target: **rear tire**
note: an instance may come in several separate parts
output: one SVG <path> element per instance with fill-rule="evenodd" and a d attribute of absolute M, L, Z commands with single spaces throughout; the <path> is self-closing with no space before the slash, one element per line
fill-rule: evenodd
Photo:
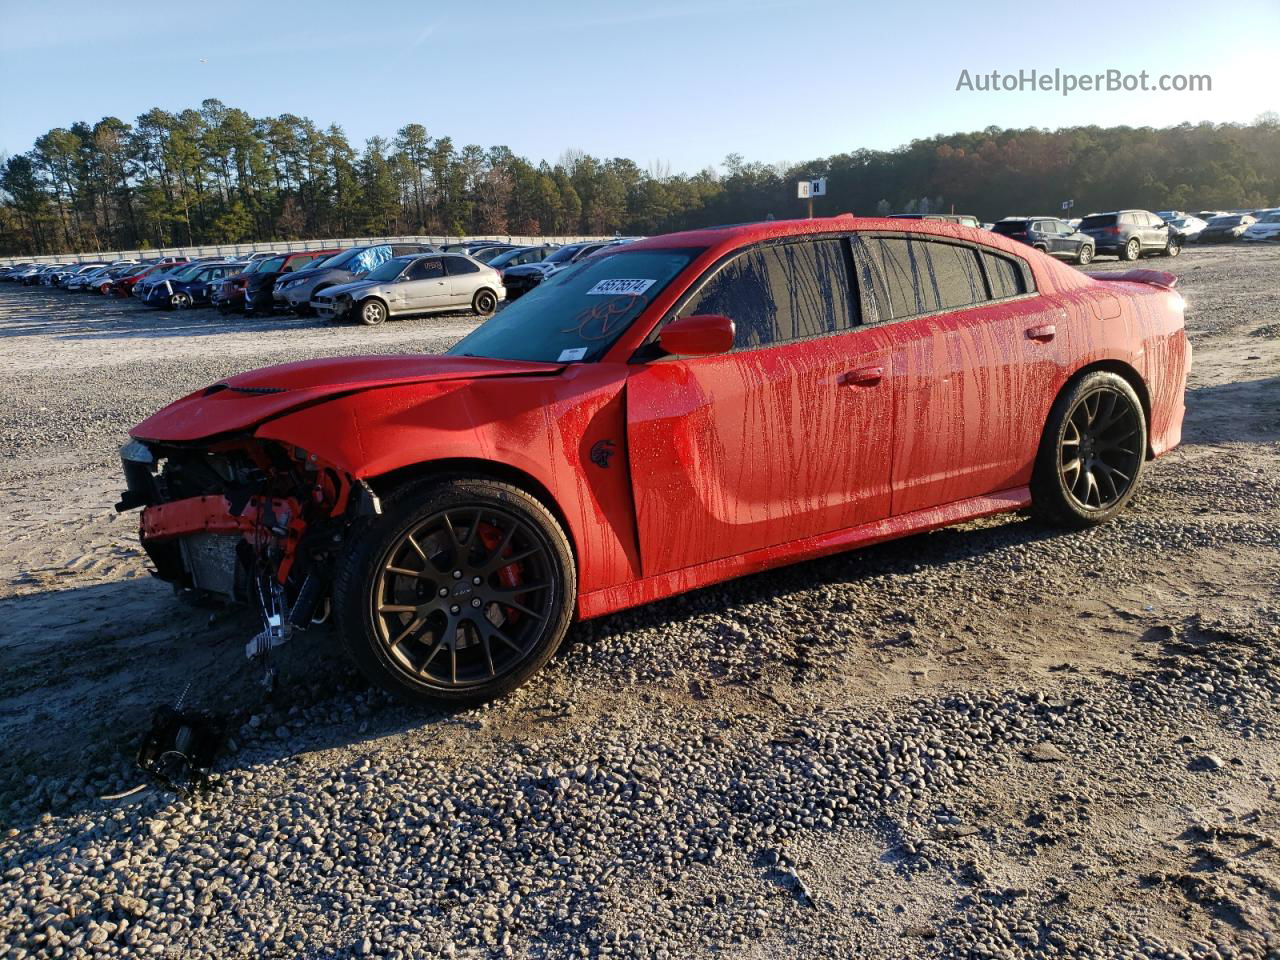
<path fill-rule="evenodd" d="M 487 288 L 477 291 L 473 298 L 472 308 L 473 312 L 481 316 L 490 316 L 496 311 L 498 302 L 496 294 Z"/>
<path fill-rule="evenodd" d="M 1141 254 L 1141 243 L 1136 237 L 1128 241 L 1121 250 L 1120 259 L 1130 262 L 1138 260 Z"/>
<path fill-rule="evenodd" d="M 1147 424 L 1141 402 L 1130 382 L 1110 371 L 1094 371 L 1068 387 L 1054 402 L 1042 438 L 1031 480 L 1032 512 L 1053 525 L 1081 529 L 1106 522 L 1122 511 L 1132 497 L 1141 476 L 1147 447 Z"/>
<path fill-rule="evenodd" d="M 541 502 L 517 487 L 491 480 L 455 477 L 410 484 L 384 500 L 384 513 L 365 521 L 339 562 L 333 592 L 335 621 L 355 662 L 373 683 L 416 704 L 458 706 L 500 698 L 526 681 L 554 655 L 571 623 L 576 595 L 576 572 L 569 541 L 555 518 Z"/>

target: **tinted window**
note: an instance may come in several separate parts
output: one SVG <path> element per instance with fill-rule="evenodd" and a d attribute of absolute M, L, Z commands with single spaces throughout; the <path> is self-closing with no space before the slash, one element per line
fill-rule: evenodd
<path fill-rule="evenodd" d="M 972 305 L 986 299 L 985 287 L 976 253 L 972 248 L 939 242 L 924 242 L 923 246 L 927 254 L 931 267 L 928 284 L 939 309 L 954 309 Z"/>
<path fill-rule="evenodd" d="M 479 272 L 479 266 L 462 257 L 448 257 L 444 259 L 449 275 L 460 275 L 471 274 Z"/>
<path fill-rule="evenodd" d="M 1023 220 L 1004 220 L 994 224 L 992 229 L 995 233 L 1006 235 L 1023 232 L 1027 229 L 1027 222 Z"/>
<path fill-rule="evenodd" d="M 1024 276 L 1019 266 L 1012 259 L 984 251 L 983 256 L 994 299 L 1001 299 L 1026 293 Z"/>
<path fill-rule="evenodd" d="M 414 262 L 407 271 L 407 278 L 411 280 L 420 280 L 444 277 L 444 269 L 440 258 L 426 258 Z"/>
<path fill-rule="evenodd" d="M 918 271 L 905 238 L 872 238 L 860 242 L 873 276 L 879 319 L 886 320 L 910 316 L 927 311 L 924 302 L 919 299 Z"/>
<path fill-rule="evenodd" d="M 1093 215 L 1083 218 L 1080 225 L 1080 230 L 1086 230 L 1112 226 L 1117 223 L 1117 216 L 1114 214 L 1105 214 L 1101 215 Z"/>
<path fill-rule="evenodd" d="M 846 255 L 843 241 L 834 239 L 761 246 L 739 255 L 720 268 L 681 311 L 681 315 L 718 314 L 729 316 L 736 324 L 735 349 L 781 343 L 849 329 L 855 322 L 851 306 Z"/>

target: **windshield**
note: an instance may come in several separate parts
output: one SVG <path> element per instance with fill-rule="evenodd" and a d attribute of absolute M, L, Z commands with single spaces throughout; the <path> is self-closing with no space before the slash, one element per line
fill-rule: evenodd
<path fill-rule="evenodd" d="M 573 245 L 560 248 L 546 257 L 543 262 L 550 263 L 557 263 L 569 261 L 579 252 L 585 248 L 581 245 Z"/>
<path fill-rule="evenodd" d="M 285 261 L 285 257 L 281 256 L 276 256 L 268 258 L 263 258 L 252 263 L 245 269 L 244 273 L 256 273 L 279 272 Z"/>
<path fill-rule="evenodd" d="M 1234 225 L 1241 223 L 1243 218 L 1240 216 L 1221 216 L 1213 219 L 1212 223 L 1219 226 Z"/>
<path fill-rule="evenodd" d="M 1267 223 L 1280 223 L 1280 212 L 1275 212 L 1267 214 L 1258 222 Z"/>
<path fill-rule="evenodd" d="M 534 248 L 526 247 L 507 250 L 499 254 L 489 261 L 489 265 L 497 269 L 504 267 L 517 257 L 525 253 Z"/>
<path fill-rule="evenodd" d="M 557 363 L 598 361 L 617 338 L 701 250 L 697 249 L 663 249 L 622 252 L 592 258 L 562 272 L 557 284 L 543 284 L 506 307 L 450 350 L 449 354 Z"/>
<path fill-rule="evenodd" d="M 362 279 L 370 281 L 390 281 L 396 279 L 409 263 L 408 259 L 392 259 L 381 264 L 366 275 Z"/>

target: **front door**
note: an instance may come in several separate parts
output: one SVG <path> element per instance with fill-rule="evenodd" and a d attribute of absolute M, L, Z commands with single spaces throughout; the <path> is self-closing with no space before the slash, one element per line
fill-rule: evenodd
<path fill-rule="evenodd" d="M 447 306 L 450 301 L 449 281 L 440 257 L 427 257 L 415 261 L 408 266 L 402 279 L 396 286 L 397 298 L 401 301 L 403 311 L 414 311 L 427 310 Z"/>
<path fill-rule="evenodd" d="M 628 448 L 644 575 L 653 575 L 843 529 L 888 516 L 893 385 L 888 377 L 889 343 L 885 329 L 859 327 L 861 309 L 850 279 L 848 241 L 824 238 L 753 247 L 715 268 L 677 311 L 678 315 L 723 314 L 736 321 L 735 348 L 728 354 L 704 357 L 668 357 L 635 367 L 627 382 Z"/>

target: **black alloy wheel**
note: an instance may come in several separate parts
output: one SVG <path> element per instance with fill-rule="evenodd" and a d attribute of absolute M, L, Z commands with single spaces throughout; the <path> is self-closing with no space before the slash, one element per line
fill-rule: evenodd
<path fill-rule="evenodd" d="M 401 496 L 356 539 L 354 552 L 342 564 L 334 591 L 338 622 L 357 662 L 375 682 L 411 700 L 460 704 L 492 699 L 521 684 L 555 652 L 571 621 L 575 579 L 569 542 L 548 510 L 522 490 L 494 481 L 460 479 L 417 488 Z"/>
<path fill-rule="evenodd" d="M 1147 446 L 1147 426 L 1144 410 L 1132 384 L 1109 370 L 1088 374 L 1061 395 L 1055 403 L 1043 437 L 1031 485 L 1034 510 L 1045 519 L 1061 525 L 1083 527 L 1105 522 L 1121 511 L 1133 495 L 1145 461 Z"/>

